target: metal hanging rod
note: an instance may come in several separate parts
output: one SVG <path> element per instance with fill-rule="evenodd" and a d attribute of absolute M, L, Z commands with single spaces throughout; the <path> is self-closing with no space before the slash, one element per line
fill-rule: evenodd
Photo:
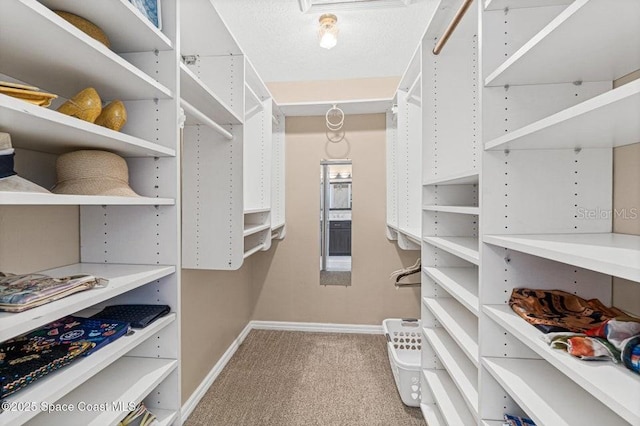
<path fill-rule="evenodd" d="M 473 0 L 465 0 L 461 6 L 438 41 L 436 45 L 433 50 L 433 55 L 438 55 L 442 50 L 462 19 L 469 8 L 473 2 Z"/>
<path fill-rule="evenodd" d="M 211 119 L 187 102 L 181 98 L 181 105 L 185 112 L 193 116 L 220 134 L 225 138 L 229 140 L 233 140 L 233 134 Z"/>

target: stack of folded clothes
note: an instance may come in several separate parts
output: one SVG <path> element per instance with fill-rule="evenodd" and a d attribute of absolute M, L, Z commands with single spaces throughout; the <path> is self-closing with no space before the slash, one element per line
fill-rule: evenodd
<path fill-rule="evenodd" d="M 567 292 L 556 290 L 539 290 L 520 288 L 513 290 L 509 303 L 514 312 L 544 333 L 543 339 L 553 348 L 562 349 L 574 356 L 584 360 L 610 360 L 616 363 L 622 363 L 630 370 L 640 375 L 640 318 L 633 317 L 614 307 L 609 308 L 596 299 L 586 300 Z"/>

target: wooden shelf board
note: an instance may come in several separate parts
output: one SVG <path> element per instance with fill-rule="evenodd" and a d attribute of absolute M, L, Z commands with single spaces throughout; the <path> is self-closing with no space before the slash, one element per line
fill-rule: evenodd
<path fill-rule="evenodd" d="M 433 348 L 441 362 L 445 367 L 449 375 L 457 387 L 474 417 L 478 417 L 478 370 L 451 337 L 447 331 L 441 328 L 423 328 L 423 332 L 429 343 Z"/>
<path fill-rule="evenodd" d="M 479 256 L 478 239 L 475 237 L 425 237 L 423 241 L 448 252 L 476 265 L 479 265 Z"/>
<path fill-rule="evenodd" d="M 100 373 L 92 378 L 58 401 L 60 403 L 75 404 L 79 401 L 89 404 L 100 404 L 116 402 L 123 402 L 122 407 L 97 412 L 93 411 L 56 412 L 49 414 L 42 414 L 34 418 L 30 424 L 34 426 L 42 425 L 63 424 L 98 426 L 117 424 L 129 411 L 128 404 L 132 402 L 139 402 L 143 399 L 172 372 L 178 367 L 178 360 L 124 356 L 118 359 Z"/>
<path fill-rule="evenodd" d="M 201 80 L 188 66 L 181 62 L 180 65 L 180 90 L 181 98 L 205 115 L 220 125 L 237 124 L 242 124 L 243 120 L 234 113 L 232 109 Z"/>
<path fill-rule="evenodd" d="M 431 176 L 423 182 L 423 185 L 445 185 L 468 184 L 478 184 L 479 180 L 479 171 L 475 169 L 438 177 Z"/>
<path fill-rule="evenodd" d="M 640 424 L 640 404 L 638 404 L 638 395 L 640 395 L 640 377 L 622 366 L 607 362 L 587 362 L 571 356 L 564 351 L 552 349 L 541 338 L 543 334 L 537 329 L 516 315 L 508 305 L 484 305 L 483 310 L 488 316 L 559 370 L 584 389 L 632 424 Z"/>
<path fill-rule="evenodd" d="M 423 206 L 423 210 L 428 211 L 448 213 L 464 214 L 471 215 L 480 215 L 480 208 L 472 206 L 445 206 L 431 205 L 427 205 Z"/>
<path fill-rule="evenodd" d="M 173 95 L 170 90 L 97 41 L 63 19 L 36 0 L 16 0 L 3 4 L 3 12 L 0 16 L 0 26 L 3 30 L 3 34 L 0 38 L 0 49 L 3 53 L 3 73 L 12 76 L 19 76 L 21 80 L 67 98 L 71 97 L 88 86 L 94 87 L 103 100 L 135 100 L 170 99 Z M 73 68 L 79 63 L 83 65 L 79 68 Z M 50 75 L 55 75 L 56 79 L 51 79 Z"/>
<path fill-rule="evenodd" d="M 544 360 L 509 358 L 483 358 L 482 362 L 488 371 L 511 396 L 514 400 L 538 425 L 563 425 L 586 424 L 614 426 L 629 424 L 612 411 L 607 409 L 594 398 L 571 381 Z"/>
<path fill-rule="evenodd" d="M 453 297 L 470 311 L 474 316 L 479 316 L 479 306 L 478 293 L 479 289 L 478 280 L 478 270 L 474 268 L 446 267 L 423 267 L 423 271 L 432 279 L 447 291 Z"/>
<path fill-rule="evenodd" d="M 309 102 L 285 103 L 280 104 L 280 108 L 285 116 L 324 116 L 329 109 L 335 104 L 343 111 L 345 115 L 358 114 L 365 114 L 384 113 L 392 107 L 393 99 L 361 99 L 359 100 L 339 100 L 331 101 Z"/>
<path fill-rule="evenodd" d="M 431 390 L 433 396 L 436 402 L 436 406 L 440 411 L 441 416 L 445 419 L 447 425 L 460 425 L 469 426 L 476 425 L 476 418 L 467 407 L 464 399 L 450 377 L 445 370 L 423 370 L 423 374 Z"/>
<path fill-rule="evenodd" d="M 640 68 L 640 51 L 636 42 L 640 36 L 640 2 L 633 0 L 621 0 L 616 2 L 616 7 L 611 7 L 610 2 L 604 1 L 576 0 L 485 79 L 485 85 L 492 86 L 556 83 L 582 81 L 612 81 Z"/>
<path fill-rule="evenodd" d="M 124 157 L 168 157 L 175 156 L 175 150 L 132 136 L 100 126 L 45 108 L 38 106 L 4 95 L 0 95 L 0 129 L 11 134 L 13 147 L 57 154 L 68 152 L 79 149 L 101 149 L 108 150 Z"/>
<path fill-rule="evenodd" d="M 175 200 L 167 198 L 134 197 L 99 196 L 81 195 L 69 195 L 38 193 L 22 192 L 4 192 L 0 191 L 0 205 L 133 205 L 175 205 Z"/>
<path fill-rule="evenodd" d="M 424 297 L 423 301 L 425 305 L 432 313 L 437 318 L 439 323 L 446 329 L 453 340 L 457 343 L 468 358 L 477 368 L 479 364 L 478 335 L 478 318 L 472 314 L 454 299 L 450 298 L 432 298 Z"/>
<path fill-rule="evenodd" d="M 123 336 L 115 341 L 88 356 L 77 360 L 71 364 L 44 377 L 13 395 L 7 398 L 8 401 L 27 405 L 32 402 L 43 403 L 41 402 L 54 403 L 102 371 L 119 358 L 176 320 L 176 314 L 172 313 L 156 321 L 144 329 L 135 329 L 132 335 Z M 9 411 L 0 415 L 0 420 L 19 423 L 21 424 L 36 416 L 39 411 Z"/>
<path fill-rule="evenodd" d="M 109 279 L 109 284 L 103 288 L 99 287 L 74 294 L 62 299 L 19 313 L 0 312 L 0 342 L 20 334 L 25 333 L 38 327 L 116 296 L 176 272 L 174 266 L 145 265 L 103 264 L 80 263 L 41 272 L 50 276 L 59 277 L 77 274 L 89 274 L 99 277 Z"/>
<path fill-rule="evenodd" d="M 640 116 L 640 79 L 607 92 L 488 142 L 484 148 L 488 150 L 521 149 L 563 149 L 586 148 L 611 148 L 631 144 L 640 141 L 640 120 L 636 119 Z"/>
<path fill-rule="evenodd" d="M 574 0 L 485 0 L 484 4 L 486 11 L 495 11 L 497 10 L 502 11 L 506 8 L 510 9 L 536 7 L 569 5 Z"/>
<path fill-rule="evenodd" d="M 484 235 L 484 242 L 559 262 L 634 281 L 640 281 L 640 236 L 606 233 L 600 234 L 554 234 L 532 235 Z"/>
<path fill-rule="evenodd" d="M 173 45 L 170 39 L 163 33 L 128 0 L 118 0 L 107 2 L 96 0 L 91 1 L 63 0 L 40 0 L 44 5 L 53 10 L 60 10 L 73 13 L 88 20 L 103 30 L 108 37 L 113 50 L 118 53 L 137 52 L 147 52 L 155 50 L 164 51 L 172 49 Z"/>

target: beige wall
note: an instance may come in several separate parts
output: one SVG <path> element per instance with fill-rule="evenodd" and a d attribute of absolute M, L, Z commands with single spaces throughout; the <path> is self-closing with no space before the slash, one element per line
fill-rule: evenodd
<path fill-rule="evenodd" d="M 0 272 L 27 273 L 76 263 L 80 260 L 79 245 L 79 208 L 74 206 L 0 206 Z"/>
<path fill-rule="evenodd" d="M 391 317 L 419 317 L 419 288 L 395 289 L 388 275 L 394 270 L 414 263 L 420 252 L 404 252 L 385 237 L 386 212 L 385 173 L 385 114 L 346 116 L 345 121 L 345 141 L 335 144 L 326 141 L 324 117 L 290 117 L 286 123 L 286 195 L 287 233 L 285 239 L 277 243 L 275 249 L 255 256 L 253 268 L 253 282 L 258 299 L 252 319 L 261 320 L 367 324 L 380 324 L 383 319 Z M 349 158 L 353 160 L 352 264 L 352 283 L 351 287 L 337 286 L 320 286 L 319 281 L 319 190 L 320 160 L 329 158 Z"/>
<path fill-rule="evenodd" d="M 617 233 L 640 235 L 640 143 L 617 148 L 614 151 L 614 182 L 613 195 L 614 213 L 613 230 Z M 614 305 L 640 316 L 640 284 L 617 278 L 613 278 L 614 292 L 613 297 Z"/>
<path fill-rule="evenodd" d="M 613 226 L 613 232 L 627 234 L 640 235 L 640 142 L 632 145 L 625 146 L 614 149 L 613 194 L 613 200 L 614 212 L 621 212 L 621 215 L 614 215 Z M 640 288 L 638 283 L 613 277 L 613 301 L 614 305 L 640 316 Z M 614 82 L 614 87 L 618 87 L 640 78 L 640 69 L 623 77 Z"/>
<path fill-rule="evenodd" d="M 181 329 L 182 367 L 182 403 L 186 401 L 200 384 L 250 320 L 253 304 L 251 281 L 251 262 L 249 259 L 238 271 L 216 271 L 182 270 L 182 325 Z"/>
<path fill-rule="evenodd" d="M 278 103 L 283 103 L 332 101 L 360 99 L 378 99 L 393 98 L 400 80 L 400 77 L 387 77 L 383 78 L 352 79 L 338 80 L 311 81 L 291 82 L 278 82 L 266 83 L 269 89 Z"/>

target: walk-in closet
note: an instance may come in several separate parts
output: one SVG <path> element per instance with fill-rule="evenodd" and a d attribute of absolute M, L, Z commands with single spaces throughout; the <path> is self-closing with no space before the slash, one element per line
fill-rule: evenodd
<path fill-rule="evenodd" d="M 640 426 L 640 0 L 5 0 L 0 3 L 0 425 L 143 426 Z"/>

